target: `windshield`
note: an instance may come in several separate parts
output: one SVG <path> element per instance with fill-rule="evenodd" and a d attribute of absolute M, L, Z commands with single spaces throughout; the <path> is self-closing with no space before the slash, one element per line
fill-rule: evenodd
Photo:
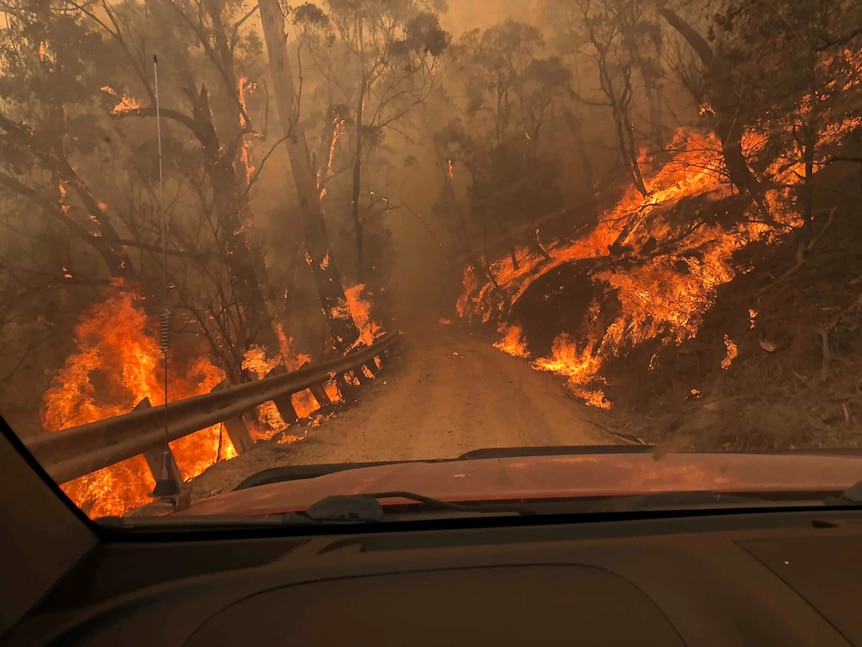
<path fill-rule="evenodd" d="M 326 0 L 290 5 L 274 0 L 2 0 L 0 67 L 0 415 L 71 501 L 93 518 L 190 513 L 232 515 L 301 511 L 333 495 L 410 493 L 400 504 L 429 502 L 468 515 L 482 502 L 587 499 L 692 491 L 821 500 L 862 480 L 862 463 L 852 453 L 862 436 L 862 5 L 854 1 L 742 0 Z"/>

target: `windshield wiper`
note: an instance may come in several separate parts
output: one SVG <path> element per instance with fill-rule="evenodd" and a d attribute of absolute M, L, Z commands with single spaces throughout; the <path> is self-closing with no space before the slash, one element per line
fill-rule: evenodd
<path fill-rule="evenodd" d="M 406 510 L 410 512 L 415 511 L 425 512 L 431 509 L 456 512 L 490 514 L 534 514 L 534 510 L 529 507 L 507 503 L 493 503 L 471 504 L 454 503 L 406 491 L 385 492 L 351 495 L 336 495 L 324 498 L 307 509 L 304 514 L 312 520 L 320 522 L 376 522 L 383 521 L 387 513 L 379 501 L 387 499 L 405 499 L 423 505 L 419 506 L 412 505 Z"/>
<path fill-rule="evenodd" d="M 852 485 L 837 496 L 827 496 L 823 501 L 825 505 L 832 506 L 862 506 L 862 480 Z"/>
<path fill-rule="evenodd" d="M 400 512 L 425 514 L 432 510 L 476 514 L 534 514 L 533 510 L 527 507 L 508 503 L 468 504 L 453 503 L 415 493 L 402 491 L 349 495 L 333 495 L 316 502 L 305 511 L 259 515 L 187 515 L 177 514 L 153 517 L 103 517 L 96 520 L 103 527 L 124 530 L 204 530 L 264 527 L 285 527 L 302 525 L 358 523 L 372 523 L 386 521 L 387 513 L 392 520 L 395 507 Z M 394 498 L 409 500 L 412 504 L 383 507 L 379 501 Z"/>

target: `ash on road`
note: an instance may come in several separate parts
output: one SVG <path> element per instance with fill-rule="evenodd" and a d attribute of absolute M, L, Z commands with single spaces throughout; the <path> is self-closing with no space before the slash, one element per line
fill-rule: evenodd
<path fill-rule="evenodd" d="M 354 462 L 450 458 L 479 448 L 563 445 L 618 444 L 620 440 L 602 431 L 592 420 L 599 415 L 569 395 L 561 378 L 532 369 L 526 361 L 505 354 L 486 343 L 449 326 L 435 324 L 406 332 L 399 358 L 378 375 L 372 384 L 359 390 L 359 402 L 318 426 L 286 430 L 303 438 L 287 445 L 272 441 L 258 443 L 254 449 L 233 460 L 216 464 L 192 482 L 192 501 L 232 489 L 245 478 L 261 470 L 282 465 L 303 465 Z"/>

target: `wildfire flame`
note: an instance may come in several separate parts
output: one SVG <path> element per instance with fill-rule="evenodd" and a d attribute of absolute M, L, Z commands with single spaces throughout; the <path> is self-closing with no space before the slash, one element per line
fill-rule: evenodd
<path fill-rule="evenodd" d="M 724 344 L 726 348 L 726 355 L 721 362 L 721 368 L 725 370 L 729 369 L 733 361 L 738 355 L 738 346 L 730 339 L 728 335 L 724 335 Z"/>
<path fill-rule="evenodd" d="M 602 391 L 585 388 L 585 385 L 602 380 L 597 374 L 602 363 L 596 352 L 595 343 L 589 342 L 580 346 L 566 334 L 562 334 L 554 340 L 550 357 L 537 359 L 533 365 L 540 370 L 553 372 L 557 374 L 566 376 L 574 393 L 585 400 L 590 405 L 607 409 L 611 407 L 611 403 L 607 399 Z"/>
<path fill-rule="evenodd" d="M 43 396 L 42 426 L 51 432 L 127 413 L 146 398 L 153 407 L 164 403 L 162 353 L 156 338 L 157 324 L 139 306 L 140 299 L 133 288 L 118 280 L 106 292 L 104 300 L 85 313 L 75 329 L 76 349 L 55 376 L 52 387 Z M 154 482 L 144 459 L 139 456 L 77 479 L 61 486 L 68 496 L 92 517 L 119 515 L 132 508 L 148 503 Z M 171 443 L 171 447 L 181 472 L 187 478 L 194 477 L 219 459 L 235 456 L 236 452 L 219 424 Z M 169 402 L 206 393 L 225 379 L 224 373 L 202 356 L 191 359 L 180 357 L 169 350 Z"/>
<path fill-rule="evenodd" d="M 710 202 L 730 196 L 720 146 L 715 136 L 679 131 L 669 149 L 675 153 L 671 161 L 650 172 L 646 155 L 642 160 L 651 193 L 644 198 L 632 186 L 614 208 L 603 213 L 596 228 L 575 241 L 554 241 L 545 247 L 552 260 L 529 248 L 518 249 L 519 268 L 514 268 L 506 256 L 488 266 L 498 288 L 475 268 L 467 267 L 456 310 L 463 319 L 485 323 L 506 316 L 499 293 L 503 291 L 509 304 L 516 303 L 536 278 L 565 263 L 611 256 L 613 247 L 637 254 L 637 261 L 622 269 L 612 262 L 589 272 L 590 279 L 605 286 L 605 292 L 616 294 L 621 313 L 602 331 L 587 331 L 588 340 L 577 343 L 564 333 L 556 338 L 549 357 L 534 360 L 534 367 L 566 376 L 572 389 L 589 404 L 605 408 L 611 406 L 603 392 L 591 387 L 601 383 L 600 369 L 603 359 L 649 340 L 679 344 L 697 334 L 704 313 L 712 306 L 718 286 L 734 279 L 733 253 L 754 241 L 772 238 L 802 224 L 799 217 L 775 191 L 768 198 L 777 226 L 753 217 L 732 225 L 704 222 L 690 226 L 673 221 L 672 211 L 682 198 L 700 197 Z M 495 346 L 518 357 L 528 357 L 519 329 L 503 325 L 499 331 L 505 335 Z M 728 368 L 738 352 L 734 343 L 727 339 L 727 355 L 721 367 Z M 751 149 L 762 145 L 759 137 L 748 133 L 745 145 Z"/>
<path fill-rule="evenodd" d="M 530 354 L 527 349 L 522 330 L 520 326 L 512 326 L 502 325 L 498 331 L 504 335 L 503 338 L 494 344 L 495 347 L 515 357 L 529 358 Z"/>
<path fill-rule="evenodd" d="M 373 318 L 371 301 L 364 284 L 358 284 L 344 290 L 349 310 L 360 332 L 360 338 L 363 344 L 367 345 L 371 345 L 381 332 L 381 326 Z"/>

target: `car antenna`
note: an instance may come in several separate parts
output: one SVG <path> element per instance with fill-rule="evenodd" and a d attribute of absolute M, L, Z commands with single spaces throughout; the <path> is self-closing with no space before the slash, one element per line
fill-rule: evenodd
<path fill-rule="evenodd" d="M 160 216 L 162 263 L 162 300 L 163 310 L 160 316 L 160 347 L 163 353 L 164 379 L 164 444 L 159 472 L 151 497 L 175 500 L 180 493 L 178 481 L 179 471 L 169 447 L 168 426 L 169 428 L 168 397 L 169 374 L 168 369 L 168 350 L 170 346 L 171 313 L 167 306 L 168 300 L 167 259 L 166 242 L 167 230 L 164 202 L 163 160 L 160 115 L 160 103 L 158 79 L 158 64 L 157 57 L 154 53 L 153 57 L 154 93 L 156 112 L 159 182 L 158 200 Z"/>

